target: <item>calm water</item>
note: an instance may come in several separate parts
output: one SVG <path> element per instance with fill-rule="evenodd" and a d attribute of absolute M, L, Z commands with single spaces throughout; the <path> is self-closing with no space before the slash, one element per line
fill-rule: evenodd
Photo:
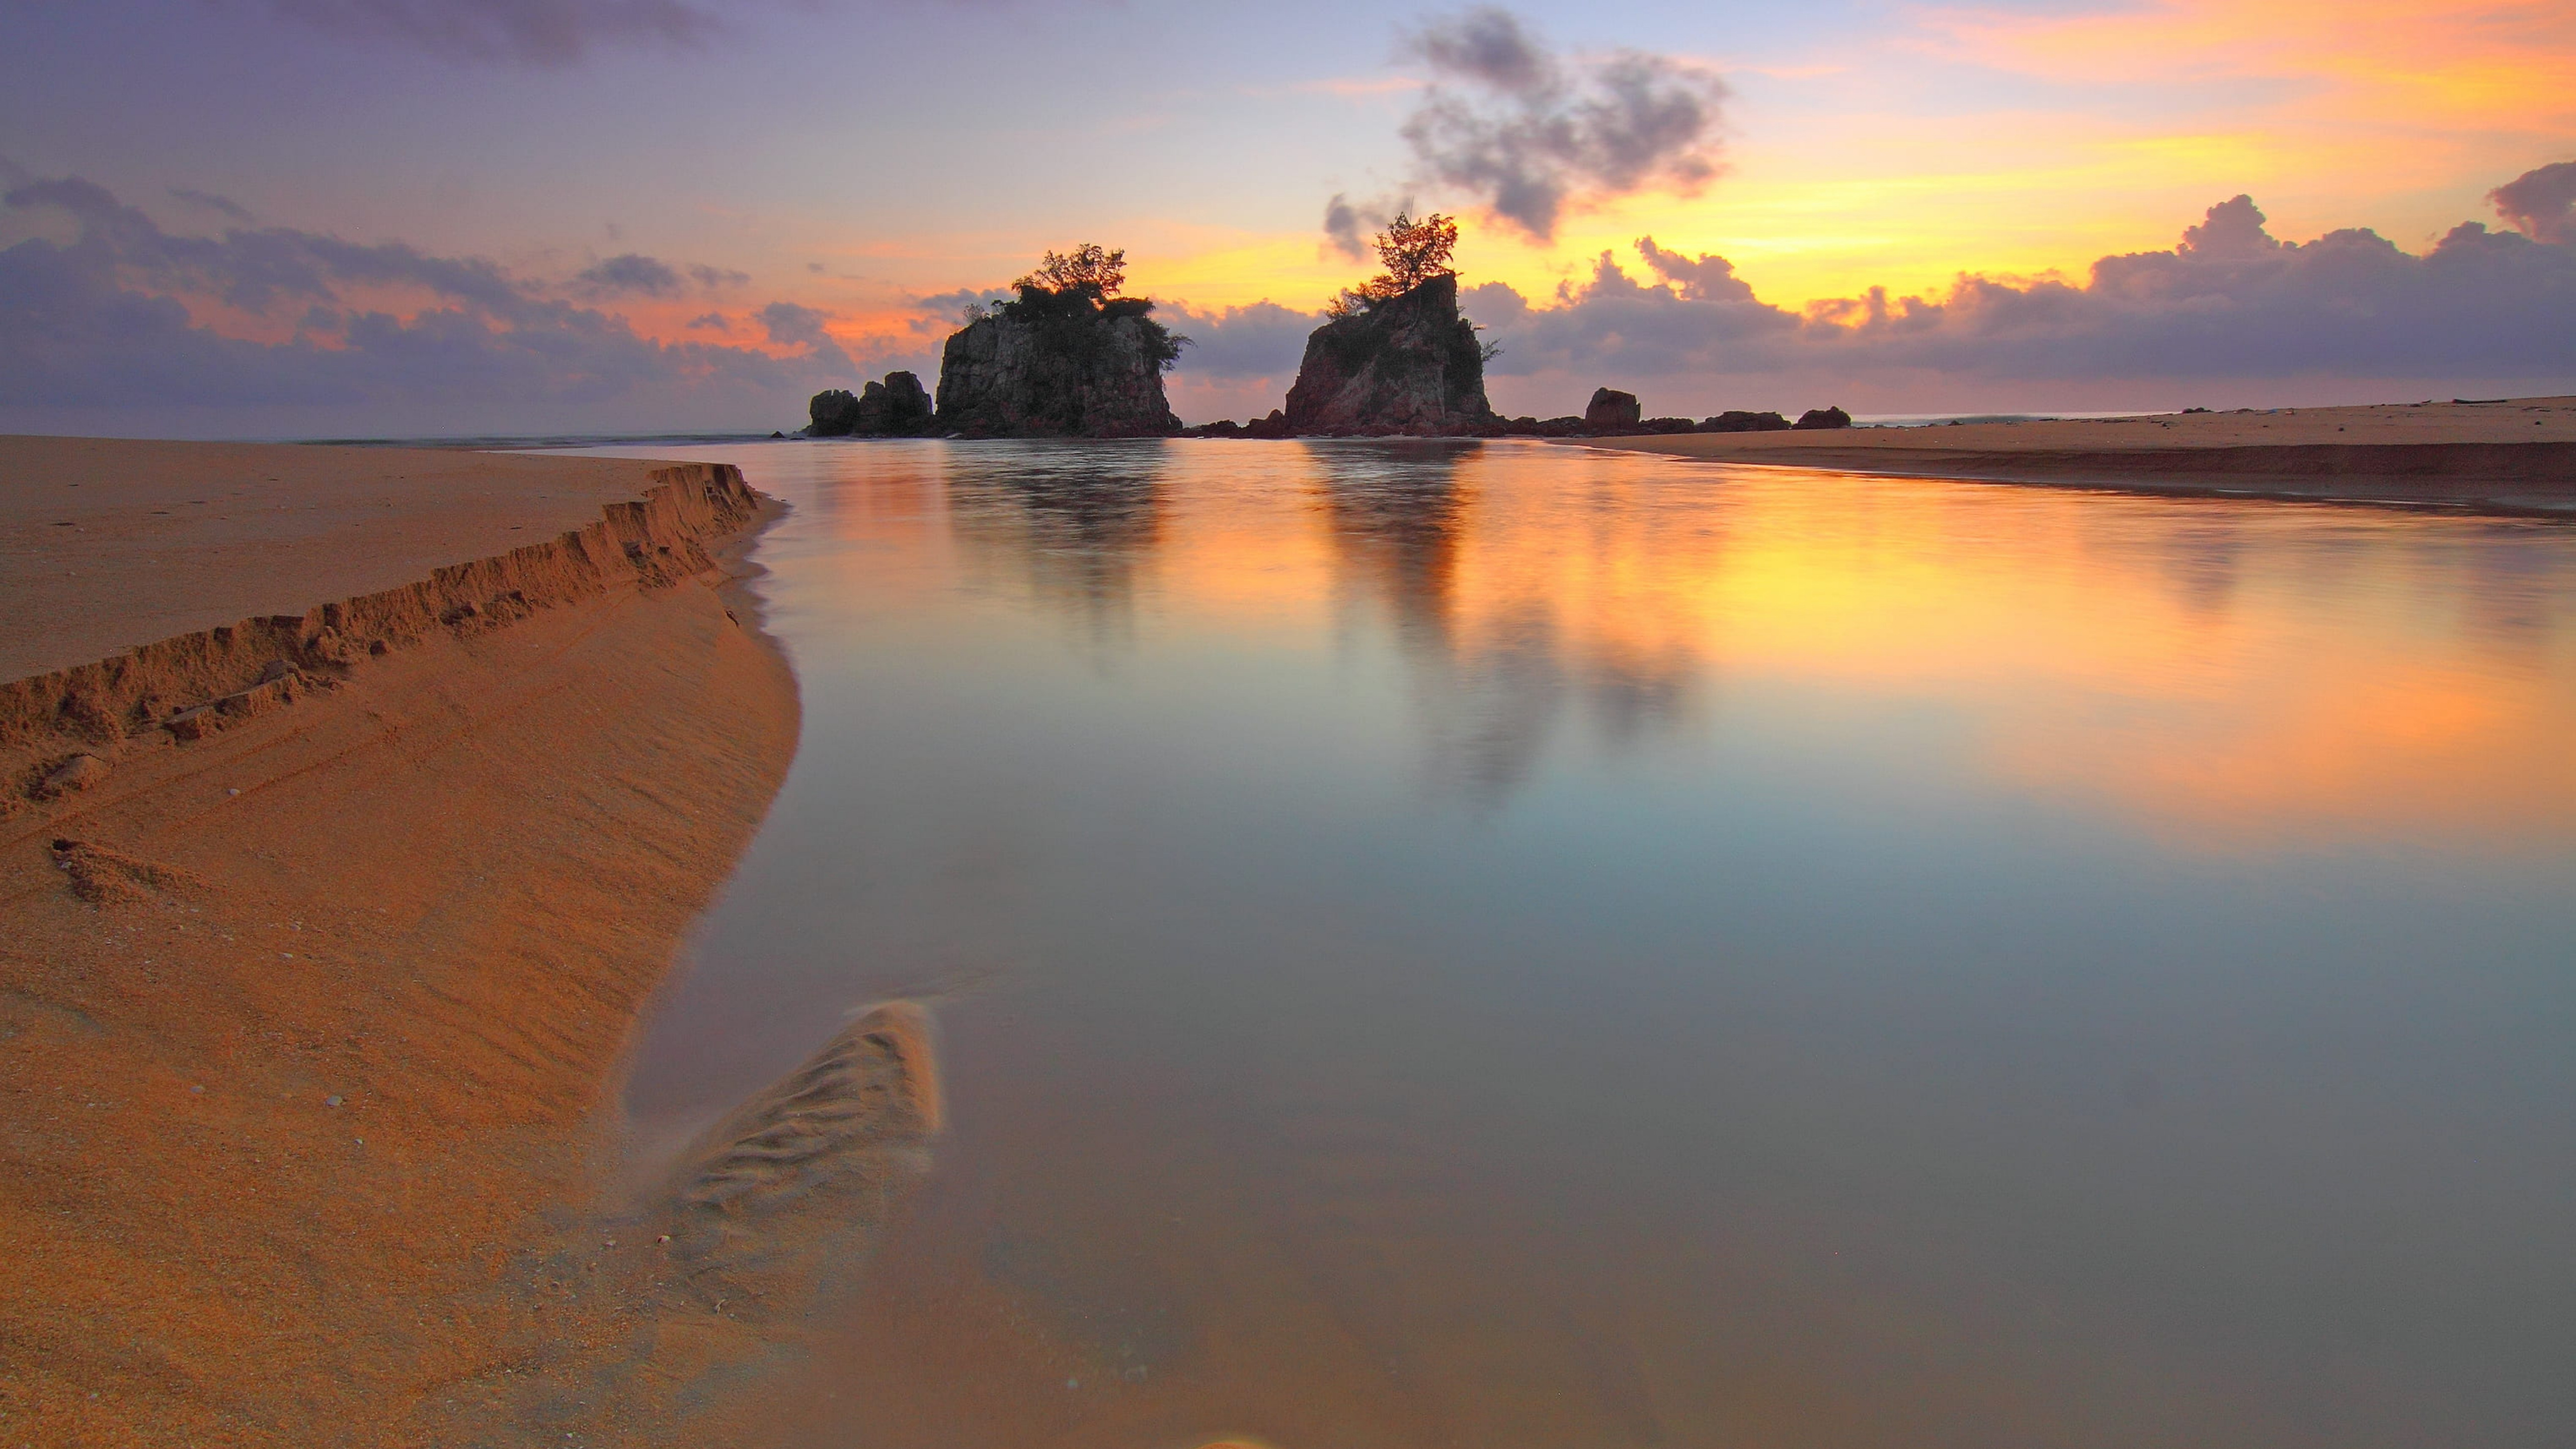
<path fill-rule="evenodd" d="M 668 1140 L 798 1061 L 859 1005 L 903 994 L 937 1003 L 953 1129 L 797 1393 L 852 1405 L 848 1445 L 1359 1446 L 2563 1446 L 2576 1421 L 2576 531 L 2546 525 L 1745 470 L 1523 444 L 748 445 L 721 452 L 798 509 L 763 545 L 767 593 L 804 685 L 805 740 L 784 794 L 640 1049 L 629 1104 L 645 1140 Z"/>

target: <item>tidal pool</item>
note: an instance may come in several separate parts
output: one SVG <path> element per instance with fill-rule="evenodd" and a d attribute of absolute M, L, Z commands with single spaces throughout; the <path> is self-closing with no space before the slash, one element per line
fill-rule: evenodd
<path fill-rule="evenodd" d="M 796 507 L 760 548 L 771 619 L 803 681 L 804 743 L 776 810 L 640 1040 L 627 1101 L 640 1141 L 672 1141 L 787 1069 L 870 1002 L 924 1000 L 942 1031 L 950 1130 L 790 1391 L 847 1445 L 1365 1446 L 2535 1446 L 2567 1443 L 2576 1391 L 2576 529 L 2519 521 L 1731 468 L 1534 443 L 762 443 L 714 452 Z"/>

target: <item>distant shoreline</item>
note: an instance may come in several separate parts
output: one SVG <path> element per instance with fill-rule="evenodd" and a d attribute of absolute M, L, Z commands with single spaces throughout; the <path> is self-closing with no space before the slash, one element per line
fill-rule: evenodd
<path fill-rule="evenodd" d="M 1742 465 L 1827 469 L 1900 477 L 2088 488 L 2164 495 L 2355 503 L 2540 517 L 2576 517 L 2576 396 L 2473 403 L 2398 405 L 1755 434 L 1685 434 L 1565 440 L 1582 446 Z"/>

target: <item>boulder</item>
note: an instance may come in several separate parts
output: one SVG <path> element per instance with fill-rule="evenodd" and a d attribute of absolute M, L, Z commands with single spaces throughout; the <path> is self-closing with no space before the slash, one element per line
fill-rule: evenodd
<path fill-rule="evenodd" d="M 933 399 L 914 373 L 897 370 L 881 381 L 869 381 L 857 396 L 845 390 L 830 390 L 817 394 L 809 403 L 810 436 L 918 436 L 931 430 L 934 414 Z"/>
<path fill-rule="evenodd" d="M 809 422 L 807 434 L 817 437 L 846 436 L 850 431 L 855 418 L 858 400 L 854 394 L 844 389 L 829 389 L 814 395 L 809 402 Z"/>
<path fill-rule="evenodd" d="M 1442 274 L 1398 295 L 1365 304 L 1327 322 L 1310 334 L 1296 381 L 1285 402 L 1283 430 L 1297 434 L 1454 434 L 1478 430 L 1495 419 L 1483 386 L 1484 354 L 1473 325 L 1459 311 L 1457 277 Z"/>
<path fill-rule="evenodd" d="M 1182 426 L 1168 405 L 1162 377 L 1183 343 L 1150 317 L 1151 302 L 1141 298 L 1100 298 L 1081 290 L 1056 292 L 1024 283 L 1018 301 L 1001 304 L 948 339 L 944 351 L 934 424 L 940 432 L 976 437 L 1140 437 L 1177 435 Z"/>
<path fill-rule="evenodd" d="M 1744 411 L 1731 410 L 1702 420 L 1696 430 L 1702 432 L 1722 433 L 1788 430 L 1795 426 L 1778 412 L 1757 413 Z"/>
<path fill-rule="evenodd" d="M 1815 430 L 1849 428 L 1852 424 L 1851 416 L 1838 406 L 1833 406 L 1823 409 L 1812 409 L 1805 412 L 1792 427 L 1798 430 Z"/>
<path fill-rule="evenodd" d="M 1679 417 L 1659 417 L 1646 419 L 1637 425 L 1637 430 L 1645 434 L 1656 435 L 1688 433 L 1696 431 L 1696 426 L 1691 419 Z"/>
<path fill-rule="evenodd" d="M 1583 419 L 1586 427 L 1596 433 L 1637 427 L 1642 419 L 1642 409 L 1639 399 L 1633 394 L 1604 387 L 1596 390 L 1588 405 Z"/>

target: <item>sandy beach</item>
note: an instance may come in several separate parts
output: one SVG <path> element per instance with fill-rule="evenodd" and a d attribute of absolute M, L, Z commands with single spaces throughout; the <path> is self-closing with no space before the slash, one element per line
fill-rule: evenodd
<path fill-rule="evenodd" d="M 2576 396 L 2511 400 L 2195 413 L 2095 420 L 2059 420 L 1815 431 L 1651 436 L 1589 440 L 1591 446 L 1737 463 L 1981 480 L 2083 485 L 2165 493 L 2206 493 L 2435 506 L 2485 511 L 2553 513 L 2576 510 Z"/>
<path fill-rule="evenodd" d="M 0 579 L 12 604 L 0 633 L 0 745 L 9 771 L 0 847 L 0 1239 L 13 1266 L 0 1293 L 0 1440 L 52 1444 L 305 1444 L 455 1443 L 466 1424 L 580 1423 L 600 1365 L 632 1358 L 635 1300 L 599 1285 L 656 1276 L 589 1240 L 605 1146 L 601 1107 L 636 1015 L 762 818 L 796 747 L 797 687 L 733 577 L 770 504 L 728 469 L 443 452 L 10 438 L 0 444 L 13 484 L 0 505 Z"/>

